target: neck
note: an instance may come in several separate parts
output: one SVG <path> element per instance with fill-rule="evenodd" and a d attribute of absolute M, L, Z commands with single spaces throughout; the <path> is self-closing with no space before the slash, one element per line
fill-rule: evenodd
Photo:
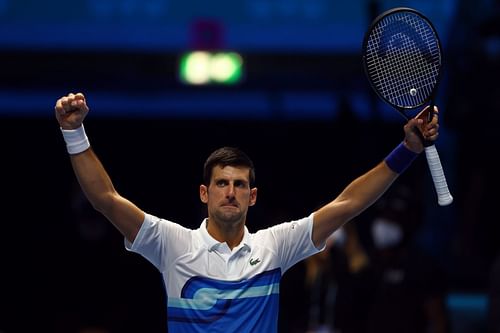
<path fill-rule="evenodd" d="M 207 218 L 207 230 L 210 235 L 215 239 L 220 242 L 225 242 L 231 250 L 232 249 L 240 244 L 243 238 L 244 234 L 244 221 L 229 225 L 222 223 L 218 222 L 212 218 Z"/>

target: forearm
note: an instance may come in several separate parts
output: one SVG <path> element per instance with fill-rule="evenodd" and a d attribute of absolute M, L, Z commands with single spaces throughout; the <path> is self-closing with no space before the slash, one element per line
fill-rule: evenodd
<path fill-rule="evenodd" d="M 358 215 L 375 202 L 391 185 L 398 178 L 398 173 L 395 172 L 388 167 L 385 160 L 366 173 L 351 182 L 335 200 L 335 201 L 348 203 L 345 214 L 347 221 Z"/>
<path fill-rule="evenodd" d="M 117 194 L 110 178 L 102 164 L 93 151 L 91 147 L 83 152 L 70 155 L 72 167 L 79 183 L 86 197 L 96 210 L 105 213 L 108 208 L 111 204 L 113 196 Z"/>

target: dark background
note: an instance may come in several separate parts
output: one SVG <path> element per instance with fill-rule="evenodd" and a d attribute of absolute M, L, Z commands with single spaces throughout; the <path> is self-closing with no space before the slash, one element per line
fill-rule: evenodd
<path fill-rule="evenodd" d="M 239 146 L 252 157 L 256 165 L 259 202 L 251 211 L 248 226 L 251 231 L 289 219 L 300 218 L 334 198 L 352 179 L 381 161 L 402 138 L 403 119 L 374 97 L 361 68 L 360 51 L 361 38 L 372 17 L 388 8 L 401 5 L 418 8 L 432 19 L 441 35 L 445 53 L 445 76 L 439 91 L 441 135 L 437 145 L 455 202 L 449 207 L 438 207 L 424 156 L 397 180 L 412 187 L 423 216 L 417 240 L 422 250 L 434 256 L 447 272 L 450 294 L 448 306 L 474 315 L 475 327 L 482 327 L 487 304 L 490 265 L 499 252 L 497 208 L 498 92 L 500 41 L 498 1 L 356 1 L 345 4 L 323 0 L 309 1 L 216 1 L 210 6 L 202 1 L 56 1 L 0 1 L 0 139 L 2 143 L 2 172 L 3 212 L 0 247 L 0 332 L 76 332 L 79 326 L 92 324 L 109 327 L 114 332 L 165 332 L 165 301 L 160 276 L 147 261 L 124 250 L 121 235 L 88 205 L 77 186 L 53 111 L 56 99 L 70 92 L 85 92 L 91 111 L 85 124 L 91 143 L 111 176 L 118 191 L 147 211 L 196 229 L 205 213 L 198 197 L 203 162 L 211 151 L 223 145 Z M 178 80 L 177 64 L 181 53 L 200 48 L 236 51 L 242 55 L 245 65 L 244 81 L 236 86 L 186 86 Z M 199 28 L 199 22 L 210 21 L 208 31 Z M 370 218 L 370 209 L 360 216 L 359 223 Z"/>

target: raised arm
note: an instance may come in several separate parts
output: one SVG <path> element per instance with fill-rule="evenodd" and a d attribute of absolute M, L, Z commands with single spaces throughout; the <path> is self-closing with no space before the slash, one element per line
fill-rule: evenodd
<path fill-rule="evenodd" d="M 357 178 L 346 187 L 337 198 L 319 209 L 314 214 L 313 234 L 312 236 L 314 244 L 318 247 L 322 246 L 328 237 L 337 229 L 345 223 L 361 213 L 375 202 L 390 186 L 397 178 L 400 174 L 424 148 L 421 138 L 416 134 L 415 129 L 420 128 L 424 138 L 429 141 L 435 141 L 438 136 L 438 121 L 437 108 L 435 107 L 435 112 L 432 121 L 425 123 L 421 115 L 427 111 L 426 109 L 417 117 L 408 121 L 404 127 L 405 137 L 404 142 L 395 149 L 388 157 L 366 173 Z"/>
<path fill-rule="evenodd" d="M 83 127 L 83 121 L 89 111 L 84 95 L 80 93 L 76 94 L 71 93 L 57 100 L 55 108 L 55 114 L 65 140 L 74 172 L 83 191 L 87 198 L 96 210 L 102 213 L 122 234 L 128 240 L 133 242 L 144 219 L 144 212 L 131 202 L 120 195 L 115 189 L 109 176 L 98 158 L 90 146 Z"/>

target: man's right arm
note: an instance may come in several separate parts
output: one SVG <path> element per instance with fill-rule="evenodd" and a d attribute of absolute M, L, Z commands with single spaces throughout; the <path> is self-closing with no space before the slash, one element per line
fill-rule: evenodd
<path fill-rule="evenodd" d="M 84 193 L 89 201 L 97 211 L 101 212 L 122 234 L 128 240 L 133 242 L 143 222 L 145 216 L 144 212 L 131 202 L 123 197 L 116 191 L 108 174 L 100 161 L 88 143 L 83 126 L 83 121 L 89 110 L 83 94 L 70 94 L 59 99 L 56 104 L 55 109 L 56 116 L 64 136 L 70 156 L 72 166 L 78 181 Z"/>

